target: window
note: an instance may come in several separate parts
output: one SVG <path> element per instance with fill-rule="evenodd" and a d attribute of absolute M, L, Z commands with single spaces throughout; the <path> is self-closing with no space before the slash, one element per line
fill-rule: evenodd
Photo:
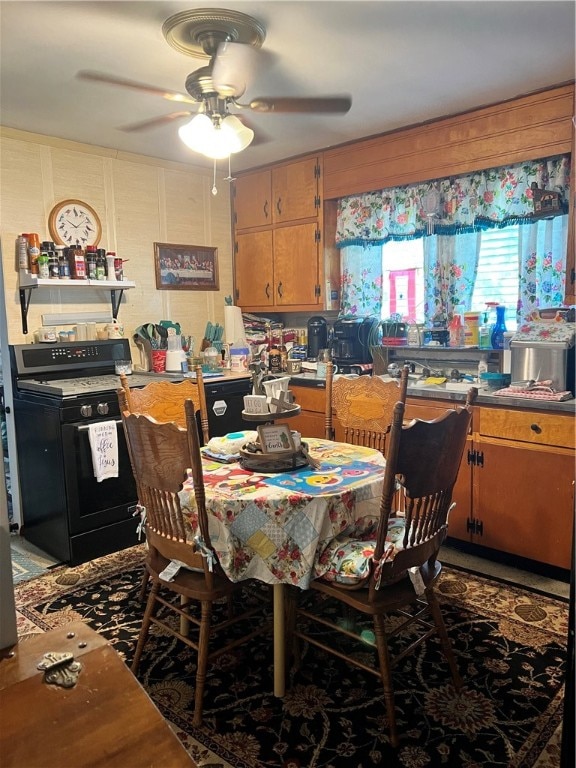
<path fill-rule="evenodd" d="M 482 309 L 487 302 L 497 302 L 509 308 L 507 323 L 514 318 L 518 300 L 519 284 L 519 225 L 499 229 L 487 230 L 481 234 L 481 241 L 477 275 L 472 296 L 471 306 L 475 309 Z"/>
<path fill-rule="evenodd" d="M 413 319 L 420 323 L 424 321 L 423 239 L 392 241 L 385 244 L 382 248 L 383 270 L 383 282 L 382 286 L 383 294 L 382 317 L 387 318 L 396 313 L 407 319 Z"/>
<path fill-rule="evenodd" d="M 515 330 L 517 323 L 517 310 L 520 299 L 525 312 L 531 309 L 525 299 L 526 291 L 532 296 L 538 293 L 538 300 L 531 307 L 557 306 L 562 301 L 563 287 L 559 282 L 565 269 L 567 217 L 561 216 L 525 225 L 514 225 L 482 231 L 480 235 L 476 278 L 473 285 L 470 304 L 466 309 L 482 311 L 487 302 L 497 302 L 507 307 L 506 322 L 509 330 Z M 396 312 L 405 320 L 426 321 L 424 314 L 425 292 L 424 278 L 425 238 L 412 240 L 390 241 L 382 246 L 383 290 L 382 318 L 388 318 Z M 461 250 L 468 254 L 469 249 L 477 247 L 478 239 L 474 236 L 474 242 L 461 240 Z M 548 288 L 552 269 L 555 289 Z"/>

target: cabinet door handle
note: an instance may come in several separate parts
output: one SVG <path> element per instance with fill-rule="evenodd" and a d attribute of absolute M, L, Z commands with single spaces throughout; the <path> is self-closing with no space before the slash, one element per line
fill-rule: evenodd
<path fill-rule="evenodd" d="M 278 294 L 282 299 L 283 293 L 283 287 L 282 289 L 283 284 L 284 283 L 280 282 L 277 289 Z"/>
<path fill-rule="evenodd" d="M 276 204 L 277 211 L 280 216 L 282 214 L 281 203 L 281 198 L 279 197 Z"/>
<path fill-rule="evenodd" d="M 530 429 L 537 434 L 540 434 L 542 431 L 541 427 L 538 424 L 534 423 L 535 424 L 531 424 Z"/>
<path fill-rule="evenodd" d="M 268 299 L 270 298 L 270 285 L 268 282 L 266 285 L 265 292 Z"/>
<path fill-rule="evenodd" d="M 268 201 L 266 200 L 264 204 L 263 209 L 264 215 L 267 220 L 268 216 Z"/>

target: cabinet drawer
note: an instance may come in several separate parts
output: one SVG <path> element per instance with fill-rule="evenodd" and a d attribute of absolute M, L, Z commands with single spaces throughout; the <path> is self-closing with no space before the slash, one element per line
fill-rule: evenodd
<path fill-rule="evenodd" d="M 326 392 L 324 388 L 318 388 L 290 386 L 295 402 L 301 406 L 302 410 L 316 412 L 325 414 Z"/>
<path fill-rule="evenodd" d="M 569 414 L 561 414 L 529 412 L 509 409 L 496 409 L 480 408 L 479 431 L 481 435 L 493 437 L 544 445 L 551 445 L 568 448 L 574 448 L 575 442 L 575 421 L 573 416 Z"/>
<path fill-rule="evenodd" d="M 433 420 L 443 415 L 448 410 L 453 410 L 455 406 L 446 401 L 446 404 L 437 401 L 432 404 L 430 401 L 424 401 L 420 398 L 407 398 L 404 420 L 408 421 L 416 418 L 422 420 Z"/>

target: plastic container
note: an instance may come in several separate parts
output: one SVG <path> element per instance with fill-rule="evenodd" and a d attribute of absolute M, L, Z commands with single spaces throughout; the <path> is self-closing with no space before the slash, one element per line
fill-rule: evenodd
<path fill-rule="evenodd" d="M 509 386 L 511 382 L 511 374 L 506 374 L 494 372 L 485 372 L 480 374 L 480 385 L 482 390 L 495 391 Z"/>
<path fill-rule="evenodd" d="M 464 325 L 460 314 L 454 314 L 454 315 L 448 326 L 449 332 L 449 347 L 459 347 L 464 346 L 465 334 Z"/>
<path fill-rule="evenodd" d="M 236 372 L 248 372 L 249 350 L 247 343 L 243 342 L 236 342 L 230 346 L 230 370 Z"/>
<path fill-rule="evenodd" d="M 219 363 L 220 355 L 215 347 L 211 346 L 204 350 L 203 355 L 203 363 L 202 368 L 203 372 L 218 372 L 220 369 Z"/>
<path fill-rule="evenodd" d="M 491 340 L 492 348 L 497 349 L 504 349 L 504 333 L 506 332 L 505 315 L 506 307 L 503 305 L 497 305 L 496 310 L 496 321 L 491 336 Z"/>
<path fill-rule="evenodd" d="M 464 346 L 479 346 L 479 335 L 480 313 L 471 311 L 469 312 L 464 312 Z"/>

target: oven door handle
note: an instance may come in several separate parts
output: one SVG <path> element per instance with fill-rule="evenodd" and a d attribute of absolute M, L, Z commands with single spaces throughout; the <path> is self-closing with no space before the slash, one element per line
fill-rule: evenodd
<path fill-rule="evenodd" d="M 89 429 L 89 425 L 80 425 L 76 428 L 77 430 L 78 431 L 86 431 Z M 118 419 L 114 422 L 118 425 L 122 424 L 122 420 L 120 418 L 118 421 Z"/>

